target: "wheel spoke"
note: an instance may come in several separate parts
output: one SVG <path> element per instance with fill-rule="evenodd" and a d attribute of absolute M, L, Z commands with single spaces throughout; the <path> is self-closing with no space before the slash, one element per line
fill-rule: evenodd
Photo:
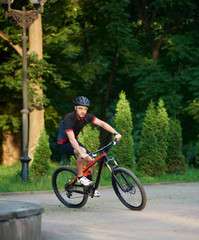
<path fill-rule="evenodd" d="M 53 187 L 54 191 L 59 200 L 65 205 L 69 207 L 76 208 L 84 206 L 87 201 L 88 197 L 88 195 L 83 191 L 83 187 L 80 185 L 74 183 L 69 186 L 69 183 L 76 177 L 77 173 L 74 169 L 67 167 L 61 167 L 56 170 L 53 175 L 53 181 L 52 179 Z"/>
<path fill-rule="evenodd" d="M 141 210 L 145 207 L 146 203 L 146 197 L 145 192 L 143 187 L 139 181 L 133 173 L 128 170 L 124 168 L 117 168 L 114 172 L 112 178 L 112 182 L 114 190 L 118 197 L 124 205 L 133 210 Z"/>

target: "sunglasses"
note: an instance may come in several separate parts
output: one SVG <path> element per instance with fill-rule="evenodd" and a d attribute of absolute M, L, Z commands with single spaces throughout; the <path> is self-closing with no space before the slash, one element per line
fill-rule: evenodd
<path fill-rule="evenodd" d="M 88 109 L 88 107 L 77 106 L 76 108 L 80 110 L 87 111 Z"/>

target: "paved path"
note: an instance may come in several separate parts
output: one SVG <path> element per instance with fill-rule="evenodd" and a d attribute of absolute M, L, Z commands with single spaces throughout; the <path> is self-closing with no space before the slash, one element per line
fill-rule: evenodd
<path fill-rule="evenodd" d="M 145 186 L 148 201 L 145 209 L 140 212 L 135 212 L 128 209 L 118 200 L 112 188 L 101 188 L 100 191 L 102 195 L 100 198 L 90 199 L 84 207 L 80 209 L 70 209 L 61 204 L 52 192 L 33 193 L 7 194 L 0 195 L 0 200 L 14 200 L 41 204 L 46 209 L 42 216 L 42 240 L 75 240 L 79 239 L 84 240 L 124 240 L 128 239 L 141 240 L 199 240 L 199 182 L 195 183 L 182 183 L 158 185 L 149 185 Z"/>

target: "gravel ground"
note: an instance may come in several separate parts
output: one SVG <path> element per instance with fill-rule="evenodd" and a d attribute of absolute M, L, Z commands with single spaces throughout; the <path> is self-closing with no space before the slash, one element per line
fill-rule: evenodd
<path fill-rule="evenodd" d="M 147 196 L 147 203 L 146 207 L 143 211 L 137 212 L 128 209 L 120 202 L 111 187 L 101 187 L 99 190 L 102 196 L 98 198 L 89 199 L 87 203 L 83 208 L 77 209 L 70 209 L 61 204 L 53 192 L 40 192 L 18 193 L 0 194 L 0 200 L 10 200 L 37 203 L 44 207 L 45 211 L 42 215 L 42 240 L 74 240 L 78 239 L 85 240 L 123 240 L 127 239 L 144 240 L 166 240 L 170 239 L 175 240 L 199 240 L 199 182 L 193 183 L 182 183 L 166 184 L 146 185 L 144 186 Z"/>

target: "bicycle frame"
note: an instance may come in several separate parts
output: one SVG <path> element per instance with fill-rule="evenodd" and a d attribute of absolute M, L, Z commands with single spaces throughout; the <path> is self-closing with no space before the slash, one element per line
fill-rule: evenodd
<path fill-rule="evenodd" d="M 104 147 L 98 150 L 97 151 L 90 154 L 92 157 L 97 156 L 95 155 L 99 152 L 102 152 L 102 154 L 100 155 L 84 169 L 83 173 L 84 173 L 91 167 L 99 161 L 101 161 L 98 172 L 96 180 L 94 186 L 92 186 L 92 189 L 93 191 L 97 189 L 99 185 L 100 180 L 104 165 L 105 163 L 106 165 L 111 173 L 112 173 L 112 170 L 109 164 L 110 161 L 113 161 L 115 165 L 113 168 L 119 166 L 114 158 L 109 158 L 108 153 L 110 149 L 109 148 L 106 152 L 105 149 L 106 149 L 112 145 L 115 145 L 116 143 L 116 141 L 114 139 L 113 141 Z M 76 176 L 69 184 L 69 186 L 77 181 L 78 176 Z"/>
<path fill-rule="evenodd" d="M 93 158 L 94 155 L 95 157 L 98 152 L 102 152 L 103 153 L 99 156 L 84 169 L 83 173 L 85 173 L 88 169 L 99 161 L 101 161 L 100 164 L 96 180 L 94 185 L 88 187 L 84 187 L 84 191 L 89 191 L 89 189 L 92 189 L 93 194 L 94 192 L 98 187 L 100 182 L 101 176 L 103 169 L 105 163 L 106 165 L 111 173 L 111 174 L 113 173 L 112 170 L 114 168 L 119 167 L 119 166 L 114 158 L 109 158 L 108 153 L 110 149 L 110 147 L 106 152 L 105 149 L 106 149 L 112 145 L 116 145 L 116 141 L 114 140 L 109 143 L 109 144 L 102 148 L 90 154 Z M 128 190 L 124 188 L 114 173 L 113 175 L 114 177 L 119 186 L 123 192 L 126 192 Z M 68 188 L 69 187 L 77 181 L 78 176 L 77 176 L 68 184 Z M 109 164 L 110 160 L 114 162 L 114 166 L 111 168 Z M 127 182 L 129 181 L 123 173 L 122 176 L 125 180 Z"/>

